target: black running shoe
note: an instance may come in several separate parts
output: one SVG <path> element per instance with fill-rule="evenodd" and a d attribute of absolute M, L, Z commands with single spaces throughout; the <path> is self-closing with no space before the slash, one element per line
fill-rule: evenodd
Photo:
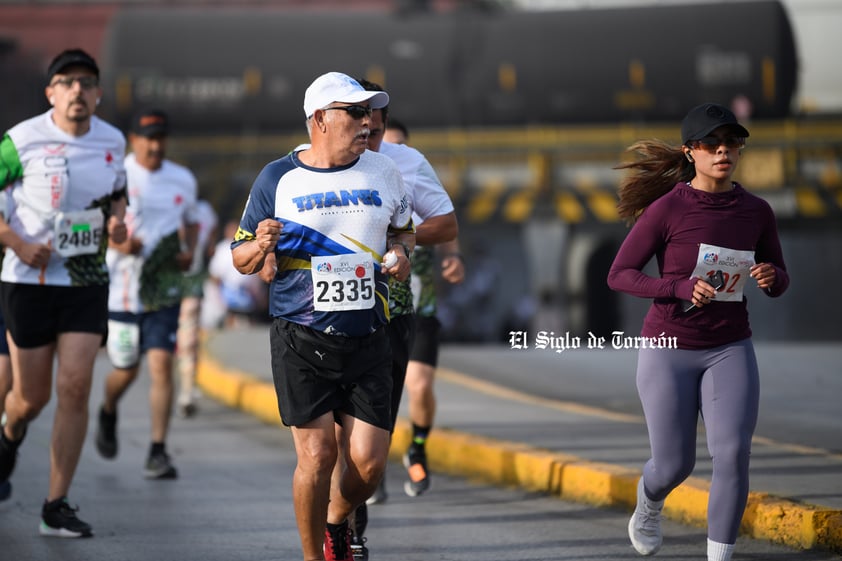
<path fill-rule="evenodd" d="M 96 439 L 96 446 L 98 451 L 101 456 L 107 459 L 112 459 L 116 456 L 118 451 L 117 428 L 117 412 L 109 414 L 101 407 L 99 412 L 98 423 L 98 427 Z"/>
<path fill-rule="evenodd" d="M 427 464 L 426 454 L 424 446 L 414 443 L 412 443 L 403 458 L 403 463 L 407 470 L 409 476 L 409 480 L 405 482 L 404 487 L 405 493 L 409 496 L 414 497 L 423 493 L 429 489 L 430 485 L 430 479 Z"/>
<path fill-rule="evenodd" d="M 367 528 L 368 520 L 367 504 L 363 503 L 357 507 L 354 513 L 353 522 L 353 526 L 352 537 L 361 537 L 364 535 Z"/>
<path fill-rule="evenodd" d="M 67 502 L 65 497 L 49 502 L 45 501 L 42 510 L 42 519 L 39 529 L 41 535 L 52 537 L 73 538 L 92 537 L 93 533 L 90 525 L 80 520 L 76 515 L 79 507 L 71 507 Z"/>
<path fill-rule="evenodd" d="M 351 549 L 351 532 L 348 526 L 347 519 L 339 525 L 327 525 L 325 533 L 324 551 L 325 561 L 355 561 Z"/>
<path fill-rule="evenodd" d="M 368 561 L 369 557 L 369 551 L 365 544 L 367 538 L 363 537 L 351 536 L 350 547 L 352 555 L 354 561 Z"/>
<path fill-rule="evenodd" d="M 177 412 L 179 417 L 187 419 L 195 416 L 198 410 L 198 408 L 196 404 L 192 402 L 187 403 L 177 403 Z"/>
<path fill-rule="evenodd" d="M 0 502 L 7 500 L 11 496 L 12 488 L 11 483 L 7 480 L 0 483 Z"/>
<path fill-rule="evenodd" d="M 353 519 L 353 526 L 350 543 L 351 551 L 354 561 L 368 561 L 368 548 L 364 545 L 367 539 L 364 535 L 367 528 L 368 520 L 368 512 L 366 503 L 362 503 L 355 509 Z"/>
<path fill-rule="evenodd" d="M 145 467 L 144 474 L 147 479 L 176 479 L 178 476 L 177 470 L 173 465 L 169 456 L 166 452 L 149 454 Z"/>
<path fill-rule="evenodd" d="M 26 428 L 20 439 L 16 441 L 12 441 L 7 438 L 5 434 L 5 430 L 4 426 L 0 426 L 0 482 L 7 482 L 15 468 L 17 457 L 17 451 L 26 436 Z"/>

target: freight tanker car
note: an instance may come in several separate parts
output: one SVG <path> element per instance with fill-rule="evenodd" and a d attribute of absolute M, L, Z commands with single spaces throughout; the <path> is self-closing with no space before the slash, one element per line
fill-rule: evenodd
<path fill-rule="evenodd" d="M 301 131 L 303 126 L 302 93 L 316 75 L 336 69 L 382 83 L 393 96 L 393 110 L 405 121 L 421 128 L 505 126 L 662 121 L 679 119 L 689 107 L 706 100 L 741 101 L 755 119 L 788 117 L 796 86 L 797 60 L 790 21 L 779 1 L 729 2 L 724 11 L 707 4 L 660 5 L 630 8 L 562 10 L 543 12 L 506 11 L 399 14 L 358 12 L 283 12 L 257 9 L 122 8 L 111 18 L 102 51 L 106 94 L 102 114 L 122 124 L 137 105 L 157 105 L 172 112 L 175 130 L 186 134 Z"/>

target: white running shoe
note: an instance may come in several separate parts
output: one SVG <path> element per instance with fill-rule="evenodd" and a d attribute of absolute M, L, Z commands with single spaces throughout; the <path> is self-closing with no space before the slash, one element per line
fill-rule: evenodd
<path fill-rule="evenodd" d="M 641 477 L 638 484 L 636 508 L 630 520 L 628 528 L 629 536 L 633 546 L 638 553 L 645 556 L 655 555 L 662 545 L 662 535 L 660 523 L 664 501 L 652 501 L 645 496 L 643 478 Z"/>

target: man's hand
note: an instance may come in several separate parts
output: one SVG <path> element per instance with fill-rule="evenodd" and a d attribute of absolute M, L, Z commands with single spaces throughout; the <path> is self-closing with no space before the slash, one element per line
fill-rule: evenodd
<path fill-rule="evenodd" d="M 260 221 L 255 232 L 254 238 L 234 247 L 232 256 L 234 266 L 241 274 L 250 274 L 261 273 L 267 256 L 273 254 L 283 229 L 283 224 L 271 217 Z"/>
<path fill-rule="evenodd" d="M 194 256 L 193 252 L 187 251 L 182 251 L 177 254 L 175 258 L 177 266 L 179 270 L 185 272 L 189 270 L 192 264 Z"/>
<path fill-rule="evenodd" d="M 13 249 L 20 259 L 29 266 L 35 268 L 41 268 L 47 265 L 51 254 L 51 250 L 49 246 L 44 244 L 21 242 L 22 243 Z"/>
<path fill-rule="evenodd" d="M 407 255 L 405 246 L 399 243 L 394 243 L 388 253 L 392 253 L 396 256 L 397 260 L 391 267 L 387 267 L 385 262 L 381 264 L 383 272 L 394 277 L 399 281 L 405 281 L 409 276 L 411 272 L 411 263 L 408 255 Z"/>
<path fill-rule="evenodd" d="M 124 240 L 118 243 L 113 238 L 109 238 L 109 247 L 110 247 L 122 253 L 130 255 L 139 255 L 143 248 L 143 244 L 140 239 L 132 237 L 126 237 Z"/>
<path fill-rule="evenodd" d="M 442 278 L 450 284 L 458 284 L 464 281 L 465 274 L 465 270 L 463 258 L 460 254 L 452 254 L 442 258 Z"/>
<path fill-rule="evenodd" d="M 128 231 L 124 221 L 113 215 L 109 217 L 107 228 L 109 239 L 116 244 L 121 244 L 128 238 Z"/>
<path fill-rule="evenodd" d="M 273 252 L 276 246 L 283 228 L 283 224 L 277 220 L 271 219 L 265 219 L 259 223 L 255 233 L 255 240 L 265 256 Z"/>

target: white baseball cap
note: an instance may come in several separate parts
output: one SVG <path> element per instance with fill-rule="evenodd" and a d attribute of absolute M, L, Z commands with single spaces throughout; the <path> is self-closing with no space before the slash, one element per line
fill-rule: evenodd
<path fill-rule="evenodd" d="M 367 91 L 355 80 L 349 76 L 338 72 L 331 72 L 318 76 L 306 90 L 303 105 L 306 117 L 310 118 L 317 109 L 323 108 L 334 102 L 355 103 L 370 101 L 371 109 L 380 109 L 389 105 L 389 97 L 387 93 L 382 91 Z"/>

